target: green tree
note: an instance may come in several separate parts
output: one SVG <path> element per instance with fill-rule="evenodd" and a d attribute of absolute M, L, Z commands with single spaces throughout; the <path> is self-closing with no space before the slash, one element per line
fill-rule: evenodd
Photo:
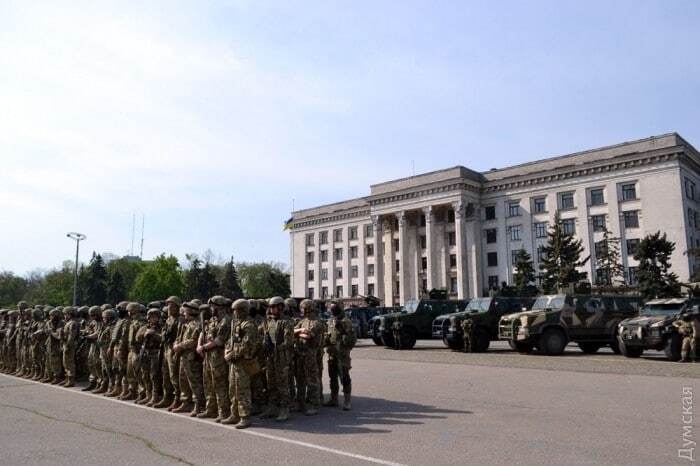
<path fill-rule="evenodd" d="M 573 235 L 564 231 L 558 212 L 554 223 L 548 231 L 548 243 L 541 248 L 544 256 L 540 266 L 543 288 L 548 292 L 555 292 L 566 285 L 580 281 L 585 275 L 576 269 L 586 264 L 589 258 L 581 259 L 583 248 L 581 240 L 575 239 Z"/>
<path fill-rule="evenodd" d="M 513 275 L 513 285 L 518 295 L 523 296 L 531 293 L 532 284 L 535 282 L 535 271 L 533 261 L 531 255 L 522 247 L 517 253 L 514 259 L 514 263 L 515 271 Z"/>
<path fill-rule="evenodd" d="M 108 276 L 112 277 L 114 273 L 118 271 L 122 278 L 124 283 L 124 286 L 127 291 L 132 289 L 137 276 L 139 275 L 143 268 L 145 263 L 141 260 L 137 260 L 124 258 L 113 260 L 107 265 Z M 120 300 L 115 302 L 122 301 Z"/>
<path fill-rule="evenodd" d="M 84 303 L 91 305 L 99 305 L 105 303 L 107 295 L 107 286 L 108 276 L 101 255 L 94 253 L 89 264 L 85 269 L 85 288 Z"/>
<path fill-rule="evenodd" d="M 190 264 L 188 269 L 184 273 L 184 287 L 185 299 L 203 298 L 200 295 L 200 285 L 202 273 L 201 266 L 201 262 L 197 256 L 193 254 L 187 254 L 186 257 Z"/>
<path fill-rule="evenodd" d="M 27 292 L 27 280 L 22 277 L 17 276 L 8 271 L 2 271 L 0 274 L 0 307 L 11 307 L 16 305 L 20 300 L 24 299 L 25 295 Z"/>
<path fill-rule="evenodd" d="M 259 298 L 275 296 L 280 296 L 285 297 L 290 295 L 289 274 L 282 270 L 280 266 L 276 264 L 261 262 L 259 263 L 241 263 L 238 268 L 240 274 L 242 287 L 246 296 Z"/>
<path fill-rule="evenodd" d="M 44 274 L 35 272 L 31 274 L 28 279 L 31 284 L 25 299 L 34 304 L 49 304 L 55 306 L 64 306 L 72 304 L 74 275 L 73 267 L 69 265 L 59 270 L 52 270 Z"/>
<path fill-rule="evenodd" d="M 225 263 L 223 267 L 223 272 L 218 293 L 226 297 L 233 299 L 241 298 L 244 296 L 236 268 L 232 257 L 229 262 Z"/>
<path fill-rule="evenodd" d="M 680 286 L 677 275 L 670 271 L 671 265 L 670 259 L 675 247 L 675 243 L 668 241 L 665 233 L 656 232 L 648 235 L 641 240 L 637 252 L 634 257 L 639 263 L 637 271 L 638 286 L 643 296 L 647 298 L 665 298 L 678 296 L 680 292 Z"/>
<path fill-rule="evenodd" d="M 197 297 L 203 300 L 215 295 L 219 286 L 214 267 L 208 261 L 201 270 L 199 281 L 197 284 Z"/>
<path fill-rule="evenodd" d="M 109 275 L 106 290 L 106 299 L 108 303 L 116 304 L 126 299 L 128 295 L 128 290 L 124 279 L 118 268 L 115 268 Z"/>
<path fill-rule="evenodd" d="M 595 254 L 596 258 L 595 263 L 598 274 L 595 281 L 597 285 L 611 286 L 615 284 L 624 284 L 624 266 L 622 266 L 620 249 L 621 239 L 612 236 L 606 227 L 603 233 L 603 239 L 596 244 L 596 249 Z"/>
<path fill-rule="evenodd" d="M 151 262 L 144 265 L 142 270 L 136 278 L 133 288 L 130 293 L 130 298 L 142 302 L 148 302 L 165 298 L 172 295 L 182 296 L 184 288 L 184 283 L 180 264 L 175 256 L 162 254 Z"/>

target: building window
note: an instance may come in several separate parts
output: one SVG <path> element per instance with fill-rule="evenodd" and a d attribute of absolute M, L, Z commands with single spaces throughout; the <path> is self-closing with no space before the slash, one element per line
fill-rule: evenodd
<path fill-rule="evenodd" d="M 421 235 L 420 238 L 420 248 L 422 249 L 426 249 L 427 245 L 427 240 L 425 235 Z"/>
<path fill-rule="evenodd" d="M 520 225 L 510 226 L 510 237 L 511 241 L 520 241 L 522 236 L 522 228 Z"/>
<path fill-rule="evenodd" d="M 508 209 L 509 217 L 515 217 L 520 216 L 520 206 L 519 202 L 509 202 L 508 205 Z"/>
<path fill-rule="evenodd" d="M 497 239 L 497 229 L 489 229 L 487 230 L 486 231 L 486 240 L 487 244 L 496 243 Z"/>
<path fill-rule="evenodd" d="M 335 278 L 338 279 L 342 279 L 343 277 L 343 269 L 341 268 L 336 268 L 335 271 Z"/>
<path fill-rule="evenodd" d="M 400 247 L 399 239 L 394 239 L 394 251 L 399 253 Z"/>
<path fill-rule="evenodd" d="M 621 185 L 621 189 L 622 201 L 635 200 L 637 199 L 636 188 L 636 183 L 625 184 Z"/>
<path fill-rule="evenodd" d="M 400 272 L 400 261 L 401 260 L 397 259 L 395 261 L 395 269 L 396 273 Z"/>
<path fill-rule="evenodd" d="M 359 266 L 355 265 L 351 267 L 351 278 L 358 278 L 358 267 Z"/>
<path fill-rule="evenodd" d="M 354 297 L 358 296 L 358 285 L 354 284 L 355 285 L 351 285 L 351 296 Z"/>
<path fill-rule="evenodd" d="M 458 292 L 457 289 L 457 277 L 450 277 L 450 293 L 455 294 Z"/>
<path fill-rule="evenodd" d="M 374 256 L 374 245 L 369 244 L 371 245 L 366 245 L 366 255 L 369 257 Z"/>
<path fill-rule="evenodd" d="M 328 269 L 326 268 L 322 268 L 321 271 L 321 280 L 327 280 L 328 278 Z"/>
<path fill-rule="evenodd" d="M 627 211 L 623 213 L 624 217 L 624 222 L 625 228 L 639 228 L 638 211 Z"/>
<path fill-rule="evenodd" d="M 370 296 L 374 296 L 375 292 L 374 291 L 374 284 L 370 283 L 371 284 L 367 284 L 367 294 Z"/>
<path fill-rule="evenodd" d="M 637 274 L 638 267 L 628 267 L 627 278 L 629 286 L 630 285 L 635 285 L 638 283 Z"/>
<path fill-rule="evenodd" d="M 314 234 L 312 233 L 308 234 L 306 234 L 306 246 L 313 246 L 314 244 Z"/>
<path fill-rule="evenodd" d="M 453 209 L 449 209 L 447 212 L 447 222 L 450 223 L 454 223 L 455 221 L 455 212 Z"/>
<path fill-rule="evenodd" d="M 425 279 L 422 279 L 422 290 L 425 292 L 427 292 L 427 279 L 423 278 Z"/>
<path fill-rule="evenodd" d="M 307 264 L 310 264 L 314 262 L 314 252 L 307 252 L 306 256 Z"/>
<path fill-rule="evenodd" d="M 336 297 L 343 297 L 343 286 L 341 285 L 337 286 L 336 287 Z"/>
<path fill-rule="evenodd" d="M 333 236 L 334 242 L 341 242 L 342 240 L 342 229 L 335 229 L 333 232 Z"/>
<path fill-rule="evenodd" d="M 419 221 L 420 223 L 418 224 L 422 227 L 425 227 L 426 225 L 426 217 L 423 213 L 422 215 L 421 213 Z"/>
<path fill-rule="evenodd" d="M 421 269 L 423 270 L 427 270 L 427 257 L 421 257 Z"/>
<path fill-rule="evenodd" d="M 604 269 L 596 269 L 596 283 L 599 284 L 603 284 L 608 283 L 608 270 Z"/>
<path fill-rule="evenodd" d="M 511 250 L 511 265 L 514 267 L 517 262 L 517 257 L 520 250 Z"/>
<path fill-rule="evenodd" d="M 591 217 L 592 221 L 593 231 L 597 232 L 606 230 L 606 222 L 605 215 L 595 215 Z"/>
<path fill-rule="evenodd" d="M 451 254 L 449 257 L 449 263 L 451 268 L 453 268 L 457 267 L 457 259 L 455 254 Z"/>
<path fill-rule="evenodd" d="M 343 258 L 343 252 L 342 248 L 336 248 L 334 251 L 334 256 L 335 260 L 342 260 Z"/>
<path fill-rule="evenodd" d="M 324 299 L 328 297 L 328 287 L 324 286 L 321 290 L 321 298 Z"/>
<path fill-rule="evenodd" d="M 575 219 L 563 219 L 565 220 L 561 220 L 562 229 L 565 234 L 567 234 L 574 235 L 576 231 L 575 224 Z"/>
<path fill-rule="evenodd" d="M 327 262 L 328 260 L 328 250 L 321 250 L 320 252 L 321 262 Z"/>
<path fill-rule="evenodd" d="M 355 227 L 350 227 L 348 231 L 350 241 L 351 240 L 357 240 L 358 238 L 358 229 L 355 225 Z"/>
<path fill-rule="evenodd" d="M 447 233 L 448 241 L 448 245 L 451 246 L 455 246 L 456 244 L 456 236 L 455 232 L 449 232 Z"/>
<path fill-rule="evenodd" d="M 313 281 L 314 279 L 314 270 L 308 270 L 307 273 L 307 280 L 309 281 Z"/>
<path fill-rule="evenodd" d="M 365 237 L 369 238 L 374 236 L 373 231 L 373 226 L 372 224 L 364 225 Z"/>
<path fill-rule="evenodd" d="M 546 253 L 543 246 L 539 246 L 537 249 L 537 254 L 538 262 L 543 262 L 546 258 Z"/>
<path fill-rule="evenodd" d="M 393 228 L 395 231 L 399 229 L 399 220 L 398 218 L 394 218 L 393 222 L 394 228 Z"/>
<path fill-rule="evenodd" d="M 400 281 L 396 281 L 395 284 L 395 286 L 396 294 L 400 294 Z"/>
<path fill-rule="evenodd" d="M 695 183 L 686 178 L 685 181 L 685 187 L 686 195 L 689 199 L 694 200 L 695 200 Z"/>
<path fill-rule="evenodd" d="M 495 206 L 488 206 L 484 208 L 485 216 L 485 220 L 494 220 L 496 217 L 496 211 Z"/>
<path fill-rule="evenodd" d="M 564 193 L 560 194 L 560 207 L 562 210 L 573 209 L 575 208 L 574 199 L 574 193 L 572 192 L 567 192 L 569 193 Z"/>
<path fill-rule="evenodd" d="M 357 258 L 358 256 L 358 248 L 357 246 L 354 246 L 350 247 L 350 257 L 353 258 Z"/>
<path fill-rule="evenodd" d="M 494 267 L 498 266 L 498 257 L 497 252 L 489 252 L 487 255 L 487 263 L 489 267 Z"/>
<path fill-rule="evenodd" d="M 626 241 L 626 246 L 627 254 L 628 256 L 632 256 L 636 255 L 640 243 L 640 239 L 629 239 L 627 240 Z"/>
<path fill-rule="evenodd" d="M 599 241 L 594 244 L 595 254 L 596 257 L 599 258 L 605 256 L 607 253 L 607 248 L 608 246 L 606 241 Z"/>
<path fill-rule="evenodd" d="M 547 222 L 537 222 L 539 223 L 535 223 L 535 232 L 536 238 L 546 238 L 547 236 L 548 224 Z"/>
<path fill-rule="evenodd" d="M 491 275 L 493 276 L 488 276 L 488 285 L 489 289 L 498 289 L 499 285 L 499 277 L 496 275 Z"/>
<path fill-rule="evenodd" d="M 367 275 L 371 277 L 372 276 L 374 276 L 374 273 L 375 269 L 374 264 L 368 264 L 367 267 Z"/>
<path fill-rule="evenodd" d="M 314 299 L 314 288 L 312 287 L 310 288 L 308 288 L 307 297 L 310 299 Z"/>
<path fill-rule="evenodd" d="M 533 207 L 534 213 L 542 213 L 546 212 L 546 198 L 544 197 L 538 197 L 540 198 L 535 198 L 533 201 Z"/>
<path fill-rule="evenodd" d="M 591 206 L 595 206 L 604 205 L 605 202 L 604 197 L 604 190 L 601 188 L 595 188 L 597 189 L 592 189 L 590 192 L 590 202 Z"/>
<path fill-rule="evenodd" d="M 328 231 L 324 231 L 320 232 L 320 238 L 319 242 L 322 246 L 323 245 L 328 243 Z"/>

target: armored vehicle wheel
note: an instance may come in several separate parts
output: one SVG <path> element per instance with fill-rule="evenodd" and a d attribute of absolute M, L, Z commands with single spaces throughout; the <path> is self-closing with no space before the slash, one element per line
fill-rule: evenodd
<path fill-rule="evenodd" d="M 567 344 L 567 338 L 562 330 L 555 328 L 548 328 L 542 335 L 540 339 L 540 344 L 539 346 L 543 354 L 548 355 L 562 355 Z"/>
<path fill-rule="evenodd" d="M 582 342 L 578 344 L 578 345 L 583 352 L 587 354 L 594 354 L 598 352 L 602 345 L 601 345 L 597 343 L 586 342 Z"/>
<path fill-rule="evenodd" d="M 444 345 L 453 350 L 463 350 L 463 345 L 462 340 L 449 342 L 446 338 L 443 338 L 443 341 Z"/>
<path fill-rule="evenodd" d="M 385 347 L 394 348 L 394 339 L 392 334 L 388 334 L 390 335 L 384 336 L 381 338 L 382 342 Z"/>
<path fill-rule="evenodd" d="M 626 357 L 633 358 L 639 358 L 643 353 L 643 347 L 629 347 L 624 343 L 618 335 L 618 346 L 622 355 Z"/>
<path fill-rule="evenodd" d="M 409 328 L 407 329 L 405 328 L 401 330 L 401 346 L 399 349 L 403 350 L 404 349 L 414 349 L 416 342 L 416 338 L 415 331 Z"/>
<path fill-rule="evenodd" d="M 490 338 L 488 334 L 484 330 L 476 328 L 478 329 L 474 333 L 473 352 L 486 352 L 490 344 Z"/>
<path fill-rule="evenodd" d="M 525 354 L 532 352 L 533 348 L 533 345 L 531 344 L 520 342 L 515 342 L 509 341 L 509 342 L 515 351 L 516 350 L 518 353 Z"/>
<path fill-rule="evenodd" d="M 379 346 L 383 346 L 384 344 L 381 338 L 379 337 L 372 337 L 372 341 L 373 341 L 375 345 Z"/>
<path fill-rule="evenodd" d="M 621 347 L 621 343 L 619 341 L 618 337 L 616 337 L 612 340 L 614 341 L 610 343 L 610 348 L 612 349 L 613 353 L 618 354 L 618 355 L 622 353 Z"/>
<path fill-rule="evenodd" d="M 679 335 L 675 334 L 671 334 L 667 339 L 664 345 L 664 352 L 667 358 L 672 361 L 679 361 L 681 358 L 681 349 L 682 341 Z"/>

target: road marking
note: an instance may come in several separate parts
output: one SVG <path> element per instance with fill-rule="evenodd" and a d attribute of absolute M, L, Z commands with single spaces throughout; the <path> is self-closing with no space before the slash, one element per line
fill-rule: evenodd
<path fill-rule="evenodd" d="M 6 374 L 0 374 L 6 377 L 21 380 L 25 382 L 39 385 L 44 387 L 56 389 L 68 392 L 74 394 L 88 396 L 92 398 L 122 404 L 134 408 L 143 409 L 153 413 L 173 416 L 179 419 L 187 420 L 203 424 L 208 426 L 221 428 L 233 431 L 239 433 L 281 442 L 321 451 L 364 461 L 371 463 L 389 466 L 407 466 L 401 463 L 398 463 L 327 447 L 324 446 L 255 431 L 250 428 L 242 430 L 238 429 L 231 425 L 224 425 L 201 419 L 188 417 L 179 414 L 134 404 L 133 401 L 124 401 L 112 398 L 97 395 L 65 387 L 38 382 Z"/>

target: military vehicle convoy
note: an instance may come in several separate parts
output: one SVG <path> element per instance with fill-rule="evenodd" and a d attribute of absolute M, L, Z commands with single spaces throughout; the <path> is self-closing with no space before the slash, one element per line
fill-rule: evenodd
<path fill-rule="evenodd" d="M 498 340 L 498 330 L 500 318 L 505 315 L 524 311 L 530 309 L 535 298 L 515 297 L 496 297 L 473 298 L 463 311 L 439 316 L 432 323 L 432 338 L 441 339 L 446 346 L 454 350 L 464 350 L 462 322 L 467 319 L 471 319 L 473 336 L 472 351 L 477 352 L 487 351 L 491 341 Z"/>
<path fill-rule="evenodd" d="M 658 299 L 647 302 L 643 307 L 639 316 L 624 320 L 618 325 L 618 342 L 621 353 L 627 357 L 634 358 L 640 357 L 645 350 L 663 350 L 667 358 L 672 361 L 678 361 L 681 357 L 681 346 L 682 338 L 679 334 L 677 328 L 673 326 L 673 322 L 685 314 L 693 311 L 693 306 L 700 304 L 700 299 L 674 298 L 672 299 Z"/>
<path fill-rule="evenodd" d="M 439 315 L 450 313 L 464 309 L 468 302 L 467 300 L 452 300 L 444 299 L 439 295 L 432 294 L 431 299 L 411 300 L 398 312 L 375 316 L 369 321 L 369 335 L 376 345 L 390 347 L 396 349 L 412 349 L 418 339 L 431 339 L 431 326 L 434 319 Z"/>
<path fill-rule="evenodd" d="M 506 315 L 500 319 L 498 331 L 499 339 L 511 342 L 511 346 L 520 352 L 529 352 L 535 349 L 544 354 L 551 355 L 561 355 L 569 342 L 576 342 L 583 352 L 590 354 L 597 352 L 601 347 L 608 345 L 616 352 L 620 352 L 617 335 L 618 327 L 621 321 L 636 316 L 642 303 L 642 299 L 637 297 L 556 294 L 537 297 L 530 311 Z"/>

